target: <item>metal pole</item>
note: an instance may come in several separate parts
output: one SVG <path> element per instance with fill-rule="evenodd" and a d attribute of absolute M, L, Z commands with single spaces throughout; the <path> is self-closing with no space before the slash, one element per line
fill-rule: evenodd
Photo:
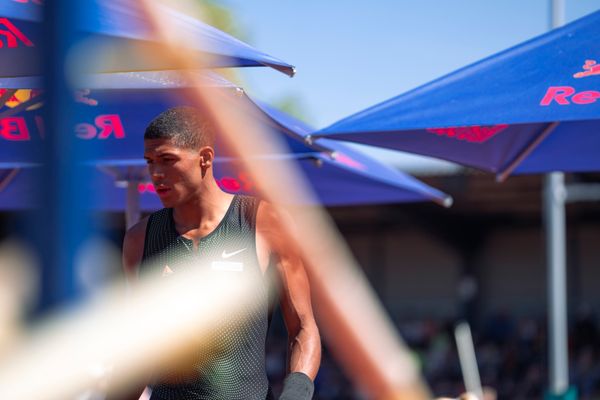
<path fill-rule="evenodd" d="M 568 372 L 567 326 L 566 265 L 565 203 L 566 193 L 564 185 L 564 173 L 552 173 L 545 176 L 544 204 L 546 239 L 546 250 L 548 266 L 548 291 L 549 313 L 548 317 L 549 349 L 549 378 L 550 394 L 558 396 L 564 394 L 568 389 L 569 385 Z"/>
<path fill-rule="evenodd" d="M 548 306 L 549 384 L 549 391 L 551 396 L 561 397 L 569 390 L 568 365 L 567 301 L 566 266 L 566 238 L 565 205 L 566 193 L 564 183 L 564 173 L 555 172 L 545 175 L 544 204 L 547 261 L 548 267 Z M 563 25 L 565 20 L 565 0 L 552 0 L 551 9 L 551 27 L 555 28 Z"/>
<path fill-rule="evenodd" d="M 551 5 L 551 28 L 556 28 L 564 25 L 565 21 L 565 15 L 566 5 L 565 0 L 551 0 L 552 4 Z"/>
<path fill-rule="evenodd" d="M 139 221 L 141 216 L 140 209 L 140 194 L 138 190 L 138 185 L 139 181 L 135 180 L 128 180 L 127 185 L 127 191 L 126 214 L 126 226 L 128 230 L 130 228 L 134 225 Z"/>

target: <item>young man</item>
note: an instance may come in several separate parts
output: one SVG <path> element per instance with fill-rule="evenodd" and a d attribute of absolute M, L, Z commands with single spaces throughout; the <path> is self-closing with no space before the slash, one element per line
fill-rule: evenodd
<path fill-rule="evenodd" d="M 220 269 L 235 265 L 234 272 L 259 277 L 262 283 L 256 286 L 256 304 L 248 326 L 238 329 L 223 329 L 219 332 L 221 347 L 217 352 L 198 354 L 192 375 L 178 380 L 167 379 L 168 373 L 151 385 L 151 400 L 172 399 L 259 399 L 272 398 L 265 371 L 265 341 L 270 316 L 266 275 L 270 268 L 275 268 L 278 278 L 281 311 L 288 331 L 288 373 L 280 399 L 308 399 L 312 397 L 313 383 L 320 363 L 321 349 L 320 338 L 311 307 L 309 284 L 300 256 L 282 239 L 281 224 L 285 223 L 269 204 L 252 197 L 232 195 L 222 191 L 216 183 L 213 173 L 213 163 L 215 158 L 213 129 L 196 110 L 188 107 L 179 107 L 163 112 L 147 126 L 144 138 L 144 154 L 155 189 L 165 208 L 154 213 L 131 228 L 126 234 L 123 247 L 123 262 L 127 280 L 135 280 L 150 264 L 160 266 L 162 275 L 176 274 L 178 268 L 188 260 L 195 260 L 194 267 Z"/>

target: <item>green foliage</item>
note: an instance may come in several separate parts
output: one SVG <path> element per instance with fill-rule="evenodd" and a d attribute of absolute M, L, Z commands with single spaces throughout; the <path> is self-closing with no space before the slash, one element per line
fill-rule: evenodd
<path fill-rule="evenodd" d="M 230 8 L 222 4 L 224 2 L 217 0 L 198 0 L 203 7 L 204 17 L 204 22 L 205 22 L 215 27 L 232 35 L 241 40 L 246 40 L 247 34 L 244 29 L 239 26 L 239 21 L 236 21 L 235 15 Z"/>
<path fill-rule="evenodd" d="M 243 41 L 249 42 L 249 31 L 243 27 L 236 18 L 235 13 L 224 0 L 196 0 L 202 5 L 204 16 L 203 21 Z M 308 118 L 306 108 L 299 96 L 289 93 L 284 93 L 279 98 L 272 102 L 273 106 L 297 118 L 306 122 Z M 244 83 L 236 69 L 221 69 L 218 72 L 234 83 L 244 87 Z M 282 92 L 285 92 L 285 85 L 282 83 Z"/>
<path fill-rule="evenodd" d="M 310 125 L 309 120 L 307 111 L 305 106 L 301 98 L 294 94 L 286 93 L 288 94 L 284 94 L 274 101 L 272 103 L 275 107 Z"/>

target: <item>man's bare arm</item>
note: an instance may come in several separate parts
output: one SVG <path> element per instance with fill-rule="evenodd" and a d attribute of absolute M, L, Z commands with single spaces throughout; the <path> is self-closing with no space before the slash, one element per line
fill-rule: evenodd
<path fill-rule="evenodd" d="M 280 285 L 280 303 L 283 317 L 288 333 L 288 373 L 299 372 L 304 373 L 313 381 L 318 371 L 321 357 L 321 344 L 319 332 L 315 321 L 312 309 L 309 281 L 300 255 L 295 244 L 289 241 L 282 225 L 287 224 L 286 228 L 289 229 L 292 223 L 291 218 L 278 215 L 270 204 L 261 203 L 258 211 L 257 222 L 257 232 L 262 235 L 276 258 L 276 264 Z"/>
<path fill-rule="evenodd" d="M 313 315 L 310 297 L 310 290 L 307 276 L 300 258 L 295 256 L 280 256 L 277 263 L 281 284 L 280 304 L 283 316 L 288 332 L 288 372 L 302 372 L 314 380 L 319 369 L 321 354 L 321 345 L 319 332 Z"/>

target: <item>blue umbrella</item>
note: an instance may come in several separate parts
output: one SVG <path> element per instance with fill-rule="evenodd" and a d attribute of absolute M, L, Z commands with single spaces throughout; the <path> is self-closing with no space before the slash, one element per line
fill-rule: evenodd
<path fill-rule="evenodd" d="M 94 74 L 82 77 L 82 81 L 87 89 L 76 91 L 74 109 L 79 120 L 72 133 L 81 139 L 82 149 L 89 150 L 98 155 L 98 161 L 116 164 L 140 158 L 140 152 L 143 147 L 143 132 L 148 123 L 158 114 L 168 108 L 173 106 L 191 104 L 187 97 L 188 91 L 192 83 L 180 74 L 172 71 L 150 72 L 151 71 L 103 74 Z M 41 95 L 36 96 L 29 91 L 22 90 L 27 101 L 12 108 L 6 106 L 0 109 L 0 167 L 9 167 L 15 163 L 34 162 L 36 158 L 31 152 L 32 144 L 43 143 L 44 127 L 40 110 L 35 108 L 40 102 Z M 318 146 L 306 146 L 287 129 L 254 107 L 267 125 L 280 128 L 293 154 L 297 156 L 305 156 L 324 150 Z M 231 96 L 246 96 L 241 90 L 217 74 L 202 71 L 196 73 L 208 90 L 231 90 Z M 223 157 L 233 156 L 221 143 L 216 143 Z M 34 82 L 35 78 L 22 78 Z"/>
<path fill-rule="evenodd" d="M 73 133 L 83 141 L 83 147 L 94 148 L 98 158 L 90 162 L 110 172 L 118 182 L 132 181 L 141 183 L 142 194 L 151 191 L 145 171 L 145 161 L 140 157 L 143 146 L 143 132 L 149 121 L 166 108 L 187 103 L 186 92 L 189 82 L 179 74 L 172 72 L 140 72 L 136 73 L 102 74 L 92 75 L 84 79 L 89 90 L 78 92 L 76 112 L 80 121 Z M 209 90 L 231 90 L 231 96 L 244 96 L 256 111 L 255 115 L 263 125 L 272 129 L 286 141 L 290 151 L 284 154 L 256 154 L 255 157 L 267 157 L 275 165 L 282 160 L 296 159 L 312 184 L 320 201 L 328 205 L 415 201 L 432 200 L 448 206 L 451 200 L 448 196 L 411 177 L 383 165 L 343 144 L 324 139 L 310 146 L 303 144 L 303 136 L 313 129 L 295 119 L 262 103 L 255 103 L 239 89 L 218 75 L 203 72 L 203 76 Z M 0 119 L 0 123 L 11 127 L 9 136 L 0 147 L 0 168 L 17 167 L 34 160 L 28 151 L 32 141 L 43 141 L 43 126 L 35 110 Z M 226 191 L 253 194 L 253 185 L 246 179 L 243 171 L 226 147 L 217 141 L 218 160 L 215 167 L 217 180 Z M 105 196 L 97 196 L 95 208 L 110 209 L 119 195 L 115 195 L 109 190 L 104 190 Z M 141 204 L 143 209 L 156 208 L 159 202 Z"/>
<path fill-rule="evenodd" d="M 399 202 L 431 200 L 447 206 L 451 205 L 451 198 L 445 194 L 424 184 L 416 179 L 392 169 L 354 150 L 347 145 L 328 140 L 320 140 L 310 146 L 305 145 L 303 141 L 304 134 L 314 130 L 300 121 L 263 103 L 259 103 L 246 96 L 247 100 L 257 112 L 255 115 L 264 126 L 272 129 L 280 137 L 284 138 L 289 151 L 284 154 L 255 154 L 254 157 L 266 157 L 275 165 L 279 162 L 291 159 L 298 161 L 308 180 L 312 183 L 318 198 L 323 204 L 330 205 L 369 204 L 387 202 Z M 164 109 L 177 104 L 185 104 L 184 96 L 172 89 L 138 97 L 130 93 L 123 93 L 120 89 L 114 105 L 115 109 L 125 110 L 127 104 L 135 104 L 140 109 L 134 121 L 128 114 L 127 126 L 141 133 L 147 124 L 158 112 L 156 102 L 163 96 L 170 96 L 160 103 L 159 107 Z M 247 182 L 246 175 L 226 146 L 217 141 L 217 152 L 220 156 L 215 167 L 216 178 L 223 188 L 231 192 L 253 193 L 253 185 Z M 134 136 L 128 144 L 120 143 L 121 151 L 107 142 L 101 143 L 107 147 L 99 153 L 105 155 L 103 165 L 115 167 L 120 163 L 130 166 L 139 165 L 144 161 L 139 160 L 139 153 L 143 145 L 142 134 Z M 142 104 L 149 99 L 152 100 L 146 105 Z M 246 180 L 246 185 L 239 183 Z M 185 85 L 184 81 L 177 85 Z"/>
<path fill-rule="evenodd" d="M 466 67 L 421 87 L 348 117 L 317 133 L 314 137 L 325 136 L 442 158 L 496 173 L 500 181 L 512 173 L 575 172 L 600 171 L 600 37 L 600 10 L 576 21 Z M 558 395 L 568 386 L 565 299 L 565 239 L 563 186 L 561 175 L 552 174 L 546 181 L 544 197 L 548 266 L 550 310 L 550 380 L 553 394 Z"/>
<path fill-rule="evenodd" d="M 157 54 L 162 48 L 142 10 L 137 2 L 124 0 L 90 0 L 79 10 L 76 27 L 79 34 L 95 46 L 93 53 L 88 45 L 78 64 L 88 71 L 103 72 L 153 70 L 174 68 L 167 57 L 160 59 L 147 54 Z M 43 7 L 32 2 L 22 3 L 9 0 L 0 0 L 0 30 L 4 45 L 0 49 L 0 57 L 3 61 L 0 65 L 0 76 L 5 77 L 31 76 L 40 74 L 40 52 L 39 47 L 43 40 L 41 28 Z M 193 43 L 181 50 L 206 55 L 206 68 L 228 67 L 269 66 L 292 77 L 295 71 L 294 67 L 276 58 L 262 52 L 235 38 L 215 28 L 164 5 L 162 11 L 175 19 L 178 27 L 184 27 L 186 36 Z"/>
<path fill-rule="evenodd" d="M 425 85 L 350 116 L 316 133 L 313 137 L 324 136 L 441 158 L 492 172 L 504 177 L 512 172 L 523 173 L 557 171 L 600 171 L 600 57 L 600 11 L 466 67 Z"/>
<path fill-rule="evenodd" d="M 279 163 L 290 161 L 295 162 L 312 188 L 320 204 L 331 206 L 432 201 L 445 206 L 450 206 L 452 202 L 451 197 L 410 176 L 390 168 L 342 144 L 335 143 L 323 153 L 310 148 L 300 149 L 301 142 L 296 142 L 297 149 L 288 154 L 264 154 L 256 156 L 266 158 L 275 169 Z M 255 185 L 238 160 L 231 157 L 217 157 L 214 167 L 215 178 L 220 187 L 227 192 L 234 193 L 255 195 Z M 137 158 L 119 162 L 112 160 L 93 162 L 114 176 L 121 188 L 126 189 L 125 181 L 139 182 L 140 193 L 146 194 L 154 192 L 146 171 L 144 160 Z M 110 195 L 97 197 L 95 208 L 106 209 L 114 209 L 113 193 L 106 192 Z M 157 200 L 140 205 L 143 210 L 157 209 L 159 204 Z M 277 135 L 282 136 L 286 135 L 281 128 L 272 127 Z M 300 123 L 289 115 L 284 122 Z M 116 207 L 123 206 L 124 202 L 119 200 Z"/>
<path fill-rule="evenodd" d="M 314 167 L 314 162 L 311 166 L 303 165 L 308 179 L 313 185 L 323 204 L 369 204 L 391 202 L 423 201 L 425 198 L 449 207 L 452 203 L 452 198 L 445 194 L 424 184 L 420 181 L 411 176 L 394 169 L 354 149 L 346 144 L 327 139 L 318 139 L 313 144 L 329 150 L 328 155 L 320 154 L 315 157 L 320 161 L 321 171 L 313 179 L 310 169 Z M 295 135 L 297 140 L 301 140 L 315 129 L 295 118 L 263 103 L 258 103 L 260 108 L 271 118 L 282 126 L 287 128 Z M 331 179 L 323 179 L 329 175 Z"/>

